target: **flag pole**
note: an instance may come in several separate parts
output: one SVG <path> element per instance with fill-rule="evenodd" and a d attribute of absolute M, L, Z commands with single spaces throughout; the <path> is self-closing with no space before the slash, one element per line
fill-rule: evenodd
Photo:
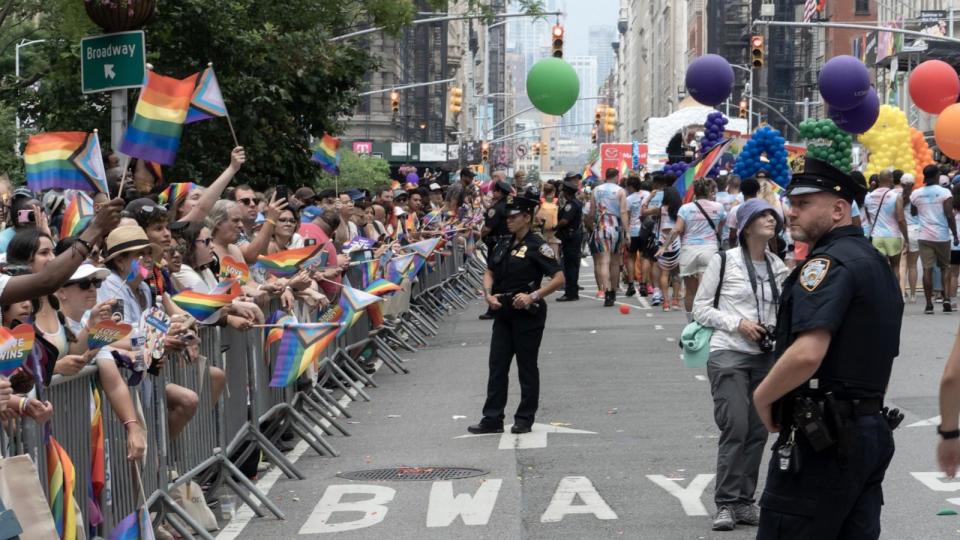
<path fill-rule="evenodd" d="M 117 194 L 117 199 L 122 197 L 123 190 L 125 183 L 128 168 L 131 160 L 129 156 L 125 156 L 123 163 L 122 170 L 122 174 L 120 183 Z"/>
<path fill-rule="evenodd" d="M 236 147 L 240 146 L 240 143 L 239 143 L 230 117 L 229 114 L 225 116 L 234 142 Z"/>

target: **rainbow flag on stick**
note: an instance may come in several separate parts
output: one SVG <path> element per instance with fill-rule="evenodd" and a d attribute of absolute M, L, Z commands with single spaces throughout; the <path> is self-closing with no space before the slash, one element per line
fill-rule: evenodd
<path fill-rule="evenodd" d="M 340 160 L 339 147 L 342 141 L 328 134 L 324 134 L 317 145 L 313 146 L 313 154 L 310 160 L 319 163 L 330 175 L 339 175 L 339 166 Z"/>
<path fill-rule="evenodd" d="M 392 283 L 399 285 L 406 276 L 409 269 L 417 255 L 414 253 L 404 255 L 395 257 L 391 259 L 385 271 L 385 278 Z"/>
<path fill-rule="evenodd" d="M 693 184 L 695 180 L 706 178 L 710 171 L 734 139 L 730 138 L 718 143 L 713 147 L 703 156 L 698 160 L 689 166 L 683 176 L 677 179 L 674 185 L 683 197 L 684 203 L 688 203 L 692 201 L 694 196 L 693 188 Z"/>
<path fill-rule="evenodd" d="M 64 212 L 61 225 L 60 236 L 61 239 L 80 234 L 92 220 L 94 213 L 94 204 L 92 198 L 83 191 L 74 191 L 72 195 L 68 195 L 68 203 Z"/>
<path fill-rule="evenodd" d="M 120 152 L 141 159 L 169 166 L 174 164 L 183 128 L 199 74 L 194 74 L 182 80 L 164 76 L 148 71 L 145 84 L 142 89 L 133 120 L 128 127 L 120 147 Z"/>
<path fill-rule="evenodd" d="M 69 189 L 97 193 L 107 193 L 108 189 L 97 132 L 48 132 L 31 136 L 28 140 L 24 153 L 27 186 L 36 193 L 51 189 Z"/>
<path fill-rule="evenodd" d="M 421 241 L 403 246 L 404 249 L 409 250 L 419 255 L 424 258 L 429 258 L 432 253 L 436 250 L 442 239 L 438 237 Z"/>
<path fill-rule="evenodd" d="M 173 302 L 201 322 L 206 323 L 216 320 L 220 310 L 231 303 L 240 293 L 240 284 L 234 280 L 228 280 L 221 283 L 208 294 L 187 290 L 172 297 Z"/>
<path fill-rule="evenodd" d="M 318 245 L 309 246 L 281 251 L 271 255 L 259 256 L 255 266 L 261 268 L 266 272 L 277 277 L 290 277 L 296 274 L 301 268 L 304 262 L 309 260 L 317 253 L 325 247 L 323 245 L 317 244 Z"/>
<path fill-rule="evenodd" d="M 212 66 L 208 66 L 201 74 L 192 98 L 186 119 L 184 123 L 187 124 L 219 117 L 228 117 L 228 111 Z"/>
<path fill-rule="evenodd" d="M 159 194 L 158 201 L 160 204 L 175 203 L 180 202 L 192 190 L 198 186 L 192 182 L 179 182 L 171 184 Z"/>
<path fill-rule="evenodd" d="M 284 327 L 280 345 L 275 361 L 274 374 L 268 386 L 275 388 L 283 388 L 293 383 L 306 369 L 310 364 L 319 360 L 322 353 L 335 337 L 338 325 L 334 323 L 312 323 L 305 325 L 292 324 Z"/>
<path fill-rule="evenodd" d="M 141 506 L 133 513 L 127 516 L 113 528 L 108 540 L 155 540 L 152 523 L 150 519 L 149 513 L 145 507 Z"/>
<path fill-rule="evenodd" d="M 60 540 L 76 540 L 77 517 L 74 504 L 75 470 L 72 461 L 67 453 L 52 435 L 48 435 L 46 446 L 47 474 L 48 478 L 48 500 Z"/>
<path fill-rule="evenodd" d="M 348 281 L 345 278 L 342 288 L 339 303 L 342 313 L 340 320 L 340 329 L 338 333 L 338 337 L 343 334 L 354 324 L 365 309 L 369 306 L 382 301 L 382 298 L 373 294 L 351 287 Z"/>

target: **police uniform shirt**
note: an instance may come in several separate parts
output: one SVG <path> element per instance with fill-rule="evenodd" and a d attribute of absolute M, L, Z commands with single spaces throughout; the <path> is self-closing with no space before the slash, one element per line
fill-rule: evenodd
<path fill-rule="evenodd" d="M 558 221 L 567 220 L 567 225 L 559 229 L 561 236 L 566 237 L 571 234 L 576 234 L 581 228 L 583 214 L 582 209 L 582 205 L 580 201 L 574 198 L 566 201 L 560 208 L 558 212 Z"/>
<path fill-rule="evenodd" d="M 531 232 L 526 235 L 522 241 L 514 246 L 514 237 L 505 238 L 497 243 L 492 256 L 488 258 L 488 269 L 494 273 L 493 294 L 521 292 L 531 293 L 539 287 L 544 276 L 551 277 L 561 271 L 560 267 L 550 246 L 540 237 Z"/>
<path fill-rule="evenodd" d="M 500 236 L 504 236 L 509 234 L 506 224 L 506 204 L 505 199 L 501 199 L 488 209 L 485 218 L 484 226 L 490 231 L 488 237 L 495 239 Z"/>
<path fill-rule="evenodd" d="M 893 359 L 898 355 L 903 303 L 898 284 L 886 260 L 869 242 L 857 226 L 835 228 L 820 239 L 803 265 L 794 270 L 784 284 L 784 293 L 778 315 L 776 357 L 780 356 L 801 332 L 825 328 L 832 336 L 828 350 L 814 378 L 818 382 L 811 390 L 833 391 L 843 398 L 874 397 L 883 394 L 889 380 Z"/>

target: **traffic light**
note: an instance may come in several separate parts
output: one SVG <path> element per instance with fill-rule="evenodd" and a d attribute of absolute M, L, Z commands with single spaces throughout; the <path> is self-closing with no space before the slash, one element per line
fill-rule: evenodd
<path fill-rule="evenodd" d="M 532 153 L 534 157 L 540 157 L 541 152 L 540 143 L 536 142 L 532 144 Z"/>
<path fill-rule="evenodd" d="M 452 87 L 450 93 L 450 111 L 455 114 L 460 113 L 462 109 L 462 102 L 463 90 L 459 87 Z"/>
<path fill-rule="evenodd" d="M 390 93 L 391 103 L 391 107 L 392 113 L 397 114 L 400 112 L 400 95 L 398 91 L 393 91 Z"/>
<path fill-rule="evenodd" d="M 490 153 L 489 143 L 485 142 L 481 142 L 481 160 L 485 162 L 489 161 Z"/>
<path fill-rule="evenodd" d="M 611 133 L 615 131 L 616 127 L 616 111 L 613 107 L 607 106 L 605 110 L 604 133 Z"/>
<path fill-rule="evenodd" d="M 604 105 L 598 105 L 595 111 L 594 122 L 595 127 L 599 129 L 604 113 Z"/>
<path fill-rule="evenodd" d="M 739 117 L 744 119 L 748 118 L 748 104 L 746 99 L 741 99 L 739 106 Z"/>
<path fill-rule="evenodd" d="M 597 128 L 593 128 L 591 131 L 591 142 L 595 145 L 598 141 L 598 132 Z"/>
<path fill-rule="evenodd" d="M 540 151 L 541 153 L 545 158 L 548 154 L 548 143 L 544 142 L 540 143 Z"/>
<path fill-rule="evenodd" d="M 557 24 L 552 28 L 552 56 L 558 58 L 563 58 L 564 29 L 561 25 Z"/>
<path fill-rule="evenodd" d="M 751 52 L 751 60 L 753 68 L 762 68 L 764 61 L 764 37 L 761 35 L 753 35 L 750 40 Z"/>

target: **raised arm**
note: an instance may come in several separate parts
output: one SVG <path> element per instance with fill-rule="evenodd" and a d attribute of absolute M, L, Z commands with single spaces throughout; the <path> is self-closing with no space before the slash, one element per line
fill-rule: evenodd
<path fill-rule="evenodd" d="M 184 217 L 183 221 L 192 222 L 202 222 L 213 207 L 233 178 L 245 162 L 245 152 L 243 147 L 238 146 L 231 151 L 231 163 L 212 184 L 206 189 L 195 207 Z"/>

